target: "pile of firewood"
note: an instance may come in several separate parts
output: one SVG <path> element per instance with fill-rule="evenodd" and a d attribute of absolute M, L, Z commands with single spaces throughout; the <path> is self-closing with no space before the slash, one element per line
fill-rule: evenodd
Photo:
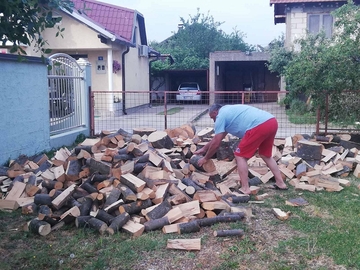
<path fill-rule="evenodd" d="M 114 133 L 102 132 L 99 137 L 89 138 L 70 151 L 66 148 L 59 149 L 51 160 L 43 153 L 32 157 L 22 156 L 10 162 L 9 167 L 0 167 L 0 183 L 4 199 L 0 201 L 0 209 L 13 210 L 21 207 L 24 214 L 37 216 L 27 223 L 27 229 L 41 235 L 46 235 L 66 224 L 74 223 L 78 228 L 90 227 L 102 234 L 113 234 L 120 231 L 125 231 L 135 236 L 141 235 L 144 231 L 161 230 L 165 233 L 186 233 L 199 231 L 201 227 L 221 222 L 235 222 L 251 216 L 251 208 L 242 206 L 252 197 L 238 193 L 238 178 L 233 150 L 240 140 L 227 136 L 215 156 L 199 168 L 197 161 L 201 157 L 193 154 L 213 137 L 213 128 L 206 128 L 197 132 L 190 123 L 180 127 L 163 131 L 146 128 L 136 129 L 129 133 L 121 129 Z M 346 140 L 332 136 L 314 137 L 295 135 L 282 140 L 276 139 L 274 144 L 273 155 L 284 178 L 297 189 L 312 191 L 339 191 L 350 182 L 341 178 L 352 173 L 360 178 L 360 157 L 357 146 Z M 272 179 L 273 176 L 260 157 L 255 156 L 248 161 L 251 189 L 255 200 L 265 200 L 267 193 L 259 194 L 260 185 Z M 243 230 L 215 231 L 214 236 L 243 236 Z M 195 245 L 198 249 L 198 240 Z"/>

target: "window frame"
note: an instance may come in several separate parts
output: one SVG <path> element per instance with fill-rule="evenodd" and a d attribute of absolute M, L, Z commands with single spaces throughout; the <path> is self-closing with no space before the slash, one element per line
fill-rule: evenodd
<path fill-rule="evenodd" d="M 334 17 L 329 13 L 308 13 L 307 16 L 307 30 L 309 34 L 315 35 L 319 34 L 323 29 L 327 38 L 331 38 L 333 34 L 334 26 Z M 312 16 L 319 16 L 319 27 L 318 32 L 310 32 L 310 17 Z M 331 19 L 331 27 L 330 29 L 327 30 L 324 26 L 324 18 L 325 16 L 329 16 Z M 331 32 L 328 35 L 328 30 Z"/>

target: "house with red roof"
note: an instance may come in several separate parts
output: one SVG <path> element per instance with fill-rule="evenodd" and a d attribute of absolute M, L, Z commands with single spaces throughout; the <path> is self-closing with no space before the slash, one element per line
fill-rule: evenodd
<path fill-rule="evenodd" d="M 81 58 L 86 60 L 91 63 L 92 91 L 149 91 L 149 57 L 160 54 L 148 47 L 144 16 L 136 10 L 109 4 L 94 0 L 72 0 L 75 6 L 72 13 L 65 10 L 60 10 L 53 13 L 53 17 L 63 17 L 58 26 L 65 29 L 62 33 L 62 37 L 56 37 L 57 29 L 46 29 L 43 33 L 43 37 L 48 43 L 47 47 L 51 49 L 51 54 L 60 53 L 65 53 L 71 56 L 77 60 Z M 126 107 L 132 107 L 144 104 L 149 103 L 149 94 L 139 95 L 134 98 L 126 100 Z M 121 101 L 124 95 L 120 94 L 116 94 L 114 100 Z M 29 48 L 27 48 L 27 55 L 34 55 L 38 54 Z"/>

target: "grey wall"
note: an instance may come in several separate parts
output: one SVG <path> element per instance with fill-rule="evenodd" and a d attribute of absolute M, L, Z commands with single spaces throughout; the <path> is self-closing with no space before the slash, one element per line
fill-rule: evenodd
<path fill-rule="evenodd" d="M 20 154 L 31 155 L 50 149 L 49 104 L 48 92 L 47 85 L 47 68 L 46 64 L 42 62 L 40 58 L 34 57 L 25 57 L 23 62 L 19 62 L 17 55 L 0 54 L 0 132 L 1 136 L 0 143 L 0 164 L 4 164 L 7 160 L 17 158 Z"/>
<path fill-rule="evenodd" d="M 72 145 L 79 134 L 84 134 L 87 138 L 90 134 L 89 103 L 89 88 L 91 85 L 91 64 L 84 62 L 79 64 L 85 69 L 85 80 L 86 84 L 81 95 L 84 97 L 83 102 L 84 125 L 73 130 L 56 135 L 50 137 L 49 110 L 49 98 L 47 72 L 47 65 L 41 61 L 41 58 L 35 57 L 24 57 L 23 61 L 19 61 L 17 55 L 4 54 L 0 54 L 0 165 L 2 165 L 10 159 L 15 159 L 21 155 L 31 156 L 55 148 Z"/>

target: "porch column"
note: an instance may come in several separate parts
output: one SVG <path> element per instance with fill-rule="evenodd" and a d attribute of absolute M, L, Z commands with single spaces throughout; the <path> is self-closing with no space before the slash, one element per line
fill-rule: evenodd
<path fill-rule="evenodd" d="M 113 59 L 112 50 L 111 48 L 107 50 L 107 57 L 108 61 L 107 61 L 108 79 L 108 90 L 109 92 L 113 91 Z M 111 94 L 109 94 L 109 101 L 108 99 L 109 104 L 109 108 L 110 112 L 113 112 L 114 110 L 114 96 L 111 92 Z"/>

